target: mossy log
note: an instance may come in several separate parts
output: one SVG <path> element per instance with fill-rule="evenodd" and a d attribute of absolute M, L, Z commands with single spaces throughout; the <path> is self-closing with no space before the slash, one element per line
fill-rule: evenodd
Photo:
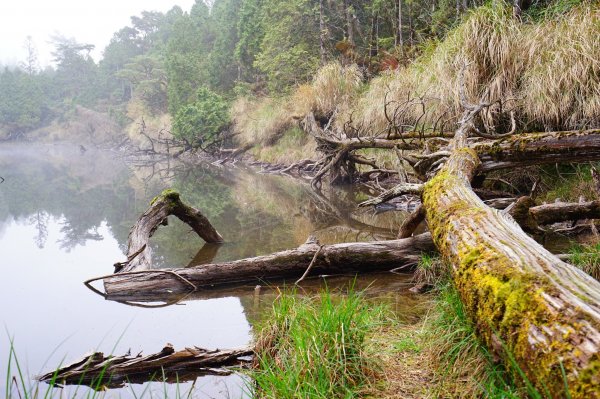
<path fill-rule="evenodd" d="M 265 281 L 273 280 L 296 279 L 302 275 L 314 258 L 309 276 L 330 275 L 389 270 L 418 262 L 422 253 L 435 250 L 430 234 L 426 233 L 413 237 L 396 240 L 335 244 L 322 246 L 311 240 L 296 249 L 283 251 L 267 255 L 227 262 L 209 264 L 180 269 L 136 271 L 128 273 L 117 273 L 103 278 L 106 297 L 118 296 L 120 300 L 126 299 L 129 294 L 138 298 L 142 295 L 159 296 L 163 293 L 193 292 L 198 290 L 254 283 L 261 284 Z"/>
<path fill-rule="evenodd" d="M 65 384 L 71 384 L 113 388 L 122 387 L 127 383 L 141 383 L 155 379 L 173 383 L 179 383 L 187 381 L 194 381 L 200 375 L 230 375 L 233 370 L 250 364 L 250 358 L 254 353 L 252 348 L 245 348 L 221 350 L 211 350 L 195 347 L 175 351 L 171 344 L 167 344 L 160 352 L 145 356 L 139 354 L 135 356 L 126 355 L 122 356 L 106 356 L 101 352 L 95 352 L 71 364 L 39 376 L 37 380 Z"/>
<path fill-rule="evenodd" d="M 557 258 L 530 237 L 511 219 L 484 204 L 471 189 L 470 181 L 482 165 L 477 152 L 470 148 L 457 145 L 446 163 L 434 177 L 425 184 L 422 197 L 427 221 L 437 248 L 452 266 L 454 282 L 482 340 L 509 366 L 515 364 L 544 397 L 600 398 L 600 283 L 588 275 Z"/>
<path fill-rule="evenodd" d="M 158 196 L 153 199 L 150 206 L 138 220 L 129 233 L 128 244 L 127 260 L 115 264 L 115 272 L 127 272 L 135 270 L 142 270 L 150 268 L 151 262 L 151 249 L 149 245 L 149 240 L 160 225 L 167 223 L 167 216 L 174 215 L 187 224 L 203 239 L 208 243 L 223 243 L 223 238 L 200 211 L 183 203 L 181 200 L 178 192 L 169 189 L 164 191 Z"/>
<path fill-rule="evenodd" d="M 539 224 L 550 224 L 570 220 L 595 219 L 600 219 L 600 201 L 588 201 L 590 202 L 574 203 L 560 203 L 546 204 L 533 207 L 529 209 L 529 212 L 535 221 Z"/>
<path fill-rule="evenodd" d="M 479 156 L 481 163 L 478 169 L 478 174 L 490 171 L 532 165 L 572 162 L 586 162 L 600 159 L 600 129 L 592 129 L 588 130 L 526 133 L 495 140 L 487 140 L 471 145 Z"/>

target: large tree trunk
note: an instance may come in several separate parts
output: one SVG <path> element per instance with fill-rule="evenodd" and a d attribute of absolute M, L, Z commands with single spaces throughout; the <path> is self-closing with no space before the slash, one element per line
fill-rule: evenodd
<path fill-rule="evenodd" d="M 424 186 L 423 200 L 427 221 L 437 248 L 452 266 L 454 280 L 463 302 L 480 336 L 488 346 L 510 366 L 514 361 L 543 396 L 567 397 L 566 386 L 572 398 L 598 398 L 600 382 L 600 283 L 581 271 L 561 261 L 524 233 L 514 221 L 485 205 L 472 191 L 470 181 L 482 164 L 475 150 L 468 148 L 459 148 L 454 150 L 444 167 Z"/>
<path fill-rule="evenodd" d="M 322 246 L 312 241 L 305 244 L 296 249 L 284 251 L 268 255 L 228 262 L 210 264 L 181 269 L 165 270 L 153 270 L 125 273 L 118 273 L 103 277 L 105 291 L 109 300 L 112 295 L 118 296 L 121 301 L 130 293 L 138 298 L 146 292 L 148 296 L 159 295 L 163 293 L 191 292 L 203 289 L 249 283 L 260 283 L 270 280 L 291 278 L 295 280 L 303 274 L 311 263 L 310 275 L 328 275 L 389 270 L 417 262 L 422 253 L 435 250 L 430 235 L 426 233 L 407 239 L 327 245 Z"/>

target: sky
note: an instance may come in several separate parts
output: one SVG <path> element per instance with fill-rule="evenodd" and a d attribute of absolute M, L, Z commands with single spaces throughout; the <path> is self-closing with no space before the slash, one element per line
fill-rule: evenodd
<path fill-rule="evenodd" d="M 130 25 L 130 16 L 140 15 L 143 10 L 166 12 L 177 4 L 185 11 L 190 10 L 195 0 L 28 0 L 0 0 L 0 65 L 15 65 L 27 58 L 24 46 L 27 36 L 31 36 L 38 52 L 38 58 L 42 67 L 50 65 L 52 46 L 49 42 L 51 36 L 57 34 L 70 38 L 75 38 L 78 42 L 95 44 L 96 48 L 91 54 L 97 62 L 101 57 L 103 49 L 109 42 L 114 32 L 125 26 Z"/>

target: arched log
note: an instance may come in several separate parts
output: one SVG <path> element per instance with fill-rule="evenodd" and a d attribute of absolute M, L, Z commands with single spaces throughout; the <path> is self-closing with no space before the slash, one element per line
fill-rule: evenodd
<path fill-rule="evenodd" d="M 203 239 L 208 243 L 223 243 L 223 238 L 200 211 L 183 203 L 181 200 L 178 192 L 169 189 L 164 191 L 158 196 L 153 199 L 150 206 L 138 220 L 129 233 L 127 261 L 115 263 L 115 273 L 122 272 L 127 272 L 135 270 L 144 270 L 150 268 L 151 262 L 151 250 L 149 244 L 149 240 L 160 225 L 165 224 L 169 215 L 174 215 L 187 224 Z"/>

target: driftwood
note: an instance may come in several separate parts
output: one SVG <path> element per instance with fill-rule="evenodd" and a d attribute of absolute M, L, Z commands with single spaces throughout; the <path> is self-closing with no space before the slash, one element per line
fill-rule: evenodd
<path fill-rule="evenodd" d="M 95 352 L 69 365 L 37 377 L 41 381 L 68 384 L 87 385 L 95 388 L 104 387 L 112 388 L 121 387 L 128 383 L 140 383 L 152 380 L 171 382 L 183 382 L 193 380 L 202 375 L 230 375 L 234 369 L 250 365 L 253 348 L 245 348 L 222 350 L 209 350 L 196 347 L 175 351 L 170 343 L 159 352 L 151 355 L 143 356 L 139 354 L 135 356 L 126 355 L 122 356 L 105 356 L 100 352 Z"/>
<path fill-rule="evenodd" d="M 161 224 L 166 224 L 168 215 L 174 215 L 186 223 L 203 239 L 208 243 L 222 243 L 223 239 L 203 214 L 196 209 L 185 204 L 180 199 L 178 192 L 171 190 L 165 190 L 158 196 L 154 198 L 150 206 L 138 220 L 129 233 L 128 244 L 127 260 L 115 264 L 115 272 L 126 272 L 134 270 L 142 270 L 150 268 L 151 262 L 151 249 L 149 245 L 149 240 L 156 230 Z"/>
<path fill-rule="evenodd" d="M 372 162 L 358 155 L 355 151 L 367 148 L 418 150 L 421 146 L 419 138 L 381 138 L 376 136 L 360 137 L 360 132 L 351 132 L 359 137 L 348 137 L 347 132 L 331 132 L 328 125 L 324 128 L 319 125 L 313 113 L 309 113 L 302 122 L 303 129 L 316 140 L 318 151 L 325 155 L 317 164 L 319 169 L 312 179 L 311 184 L 314 188 L 320 188 L 323 177 L 329 173 L 330 184 L 335 184 L 353 182 L 358 177 L 357 164 L 369 165 L 375 169 L 380 169 Z"/>
<path fill-rule="evenodd" d="M 506 214 L 487 207 L 473 190 L 470 183 L 476 174 L 498 169 L 561 161 L 585 161 L 600 158 L 600 130 L 570 132 L 540 133 L 511 136 L 515 128 L 513 119 L 511 131 L 497 136 L 490 132 L 480 132 L 476 122 L 481 111 L 492 104 L 468 105 L 460 93 L 465 110 L 453 140 L 445 147 L 436 146 L 424 156 L 404 158 L 422 177 L 430 175 L 431 179 L 419 187 L 399 188 L 393 195 L 420 194 L 427 223 L 432 233 L 399 240 L 327 245 L 310 242 L 296 249 L 259 257 L 183 269 L 130 271 L 102 277 L 107 297 L 134 295 L 197 292 L 201 289 L 275 279 L 295 278 L 299 276 L 387 270 L 416 262 L 422 252 L 433 250 L 432 241 L 452 267 L 454 281 L 479 335 L 492 351 L 509 366 L 516 365 L 540 392 L 550 397 L 600 398 L 597 387 L 600 381 L 600 283 L 554 256 L 531 238 Z M 304 125 L 316 127 L 310 129 L 325 157 L 312 183 L 318 188 L 325 173 L 334 181 L 356 174 L 355 164 L 366 162 L 352 151 L 363 148 L 416 149 L 420 140 L 332 137 L 308 117 Z M 535 207 L 530 203 L 522 207 L 531 216 Z M 468 140 L 470 135 L 480 136 L 476 141 Z"/>
<path fill-rule="evenodd" d="M 167 270 L 147 270 L 119 273 L 90 280 L 86 284 L 102 279 L 107 299 L 117 295 L 121 301 L 129 294 L 139 298 L 145 294 L 150 298 L 161 293 L 183 293 L 226 286 L 256 283 L 272 280 L 296 279 L 302 276 L 313 259 L 313 265 L 308 276 L 341 274 L 390 270 L 406 265 L 415 265 L 423 252 L 435 251 L 430 235 L 427 233 L 399 240 L 347 243 L 321 246 L 312 239 L 296 249 L 278 252 L 273 254 L 228 262 L 209 264 L 186 268 Z"/>
<path fill-rule="evenodd" d="M 429 234 L 422 234 L 414 237 L 410 236 L 425 214 L 421 206 L 419 211 L 408 217 L 401 229 L 401 239 L 396 240 L 338 244 L 321 246 L 314 241 L 310 241 L 296 249 L 278 252 L 268 255 L 220 263 L 209 263 L 216 249 L 216 244 L 208 245 L 211 253 L 204 256 L 190 267 L 170 270 L 148 270 L 144 267 L 133 269 L 135 263 L 131 261 L 129 271 L 86 281 L 87 285 L 96 280 L 103 280 L 106 298 L 125 302 L 130 297 L 137 301 L 142 300 L 149 301 L 166 296 L 179 298 L 192 292 L 230 286 L 261 283 L 267 281 L 291 279 L 296 280 L 301 276 L 328 275 L 369 272 L 395 269 L 402 266 L 415 264 L 423 252 L 436 251 Z M 562 212 L 551 217 L 551 211 L 543 209 L 556 208 L 558 204 L 527 208 L 526 212 L 543 216 L 539 220 L 563 221 L 578 215 L 590 217 L 591 213 Z M 155 215 L 151 210 L 165 208 L 163 194 L 139 220 L 146 220 L 148 214 Z M 566 208 L 585 208 L 587 204 L 561 204 Z M 516 218 L 526 230 L 529 225 L 523 223 L 523 218 Z M 140 225 L 148 226 L 147 222 L 137 222 L 136 226 Z M 162 214 L 152 220 L 161 220 Z M 596 209 L 588 205 L 586 209 Z"/>

